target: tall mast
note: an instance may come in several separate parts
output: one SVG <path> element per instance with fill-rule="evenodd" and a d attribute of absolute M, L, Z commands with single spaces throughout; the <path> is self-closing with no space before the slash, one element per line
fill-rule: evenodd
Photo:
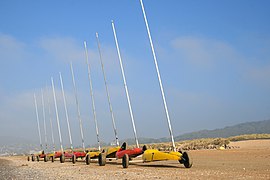
<path fill-rule="evenodd" d="M 47 85 L 46 89 L 48 97 L 47 96 L 48 100 L 48 109 L 50 122 L 51 134 L 53 147 L 53 151 L 55 151 L 55 142 L 53 130 L 52 120 L 51 107 L 49 95 L 49 89 Z"/>
<path fill-rule="evenodd" d="M 42 102 L 43 116 L 44 129 L 45 137 L 45 148 L 47 152 L 48 145 L 47 142 L 48 144 L 47 139 L 47 135 L 46 122 L 45 107 L 44 102 L 44 98 L 43 89 L 41 89 Z"/>
<path fill-rule="evenodd" d="M 40 130 L 39 117 L 38 109 L 37 105 L 36 96 L 34 93 L 34 100 L 36 113 L 36 117 L 38 129 L 39 138 L 41 151 L 43 149 L 42 145 L 41 134 Z"/>
<path fill-rule="evenodd" d="M 81 133 L 82 145 L 85 152 L 84 136 L 83 133 L 82 123 L 80 111 L 79 104 L 78 100 L 77 93 L 76 85 L 74 75 L 72 62 L 70 62 L 70 66 L 72 75 L 73 85 L 75 96 L 76 103 L 77 109 L 78 118 L 80 126 L 80 131 Z"/>
<path fill-rule="evenodd" d="M 173 148 L 174 151 L 176 151 L 176 149 L 173 134 L 171 126 L 170 118 L 169 115 L 166 101 L 164 92 L 162 83 L 160 74 L 158 65 L 154 48 L 151 36 L 145 11 L 144 7 L 143 2 L 144 1 L 140 0 L 140 2 L 144 18 L 144 19 L 146 26 L 150 43 L 155 64 L 157 74 L 159 82 L 161 92 L 164 106 L 165 112 L 167 117 L 167 121 L 170 135 L 171 137 Z"/>
<path fill-rule="evenodd" d="M 51 77 L 52 88 L 53 92 L 54 101 L 56 116 L 58 130 L 60 143 L 61 152 L 63 153 L 64 152 L 63 148 L 62 139 L 60 127 L 59 118 L 57 103 L 55 91 L 53 77 Z"/>
<path fill-rule="evenodd" d="M 60 81 L 61 85 L 62 93 L 64 104 L 66 119 L 68 127 L 68 129 L 70 144 L 71 149 L 73 152 L 73 145 L 72 141 L 71 132 L 68 113 L 66 102 L 66 99 L 64 89 L 62 76 L 60 71 L 59 73 Z"/>
<path fill-rule="evenodd" d="M 116 139 L 116 142 L 119 147 L 119 141 L 118 139 L 116 126 L 113 112 L 112 106 L 111 104 L 109 92 L 107 84 L 106 76 L 104 68 L 104 66 L 101 53 L 100 44 L 99 40 L 98 33 L 96 33 L 96 36 L 98 48 L 99 51 L 100 61 L 102 69 L 104 81 L 105 84 L 107 97 L 110 110 L 112 119 L 113 126 Z"/>
<path fill-rule="evenodd" d="M 133 127 L 134 137 L 135 135 L 135 140 L 137 147 L 139 147 L 137 135 L 136 130 L 133 114 L 133 113 L 130 100 L 128 89 L 126 81 L 125 74 L 122 62 L 122 60 L 119 48 L 116 32 L 113 20 L 112 23 L 111 21 L 114 37 L 116 46 L 118 55 L 118 57 L 120 64 L 122 74 L 125 90 L 128 103 L 130 115 Z"/>
<path fill-rule="evenodd" d="M 84 45 L 86 58 L 86 61 L 88 69 L 88 76 L 90 88 L 90 93 L 92 101 L 92 110 L 93 112 L 95 125 L 97 138 L 99 152 L 101 149 L 99 134 L 98 125 L 97 123 L 96 112 L 94 98 L 93 91 L 92 82 L 91 75 L 90 66 L 88 58 L 88 53 L 86 41 L 84 41 Z"/>

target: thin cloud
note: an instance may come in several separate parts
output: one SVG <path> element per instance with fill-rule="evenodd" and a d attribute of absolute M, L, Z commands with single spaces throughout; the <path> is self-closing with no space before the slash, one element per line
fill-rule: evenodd
<path fill-rule="evenodd" d="M 76 40 L 72 38 L 67 38 L 57 37 L 55 38 L 42 38 L 39 43 L 42 49 L 44 50 L 56 61 L 68 62 L 69 63 L 71 61 L 79 61 L 83 59 L 84 59 L 84 53 L 83 49 Z"/>
<path fill-rule="evenodd" d="M 34 123 L 36 122 L 34 121 L 32 122 L 34 116 L 34 112 L 32 111 L 34 104 L 33 96 L 33 92 L 24 92 L 17 94 L 12 94 L 12 95 L 2 92 L 5 94 L 1 94 L 2 97 L 1 97 L 2 100 L 0 104 L 0 111 L 2 124 L 1 127 L 0 135 L 4 135 L 13 136 L 14 132 L 18 132 L 26 134 L 31 131 L 32 127 L 37 127 L 35 126 L 30 125 Z M 6 98 L 2 98 L 4 96 Z M 25 130 L 28 129 L 28 131 Z"/>
<path fill-rule="evenodd" d="M 45 51 L 49 59 L 50 58 L 51 58 L 55 61 L 59 62 L 68 63 L 71 61 L 75 63 L 78 63 L 82 65 L 85 65 L 86 61 L 85 51 L 83 41 L 80 42 L 79 40 L 69 37 L 48 37 L 40 39 L 39 44 L 41 48 Z M 101 50 L 103 61 L 105 67 L 105 71 L 111 72 L 115 73 L 115 70 L 118 65 L 116 49 L 115 48 L 110 46 L 111 45 L 103 44 L 101 42 Z M 95 68 L 95 69 L 99 68 L 100 64 L 98 49 L 96 46 L 92 46 L 93 43 L 89 43 L 87 43 L 92 45 L 90 47 L 88 44 L 88 53 L 90 66 L 96 67 Z"/>
<path fill-rule="evenodd" d="M 175 51 L 182 56 L 184 60 L 194 65 L 202 67 L 202 68 L 211 67 L 215 66 L 218 63 L 231 61 L 237 59 L 239 55 L 238 55 L 232 47 L 228 44 L 221 41 L 203 38 L 189 37 L 181 37 L 173 40 L 171 43 L 172 46 Z"/>
<path fill-rule="evenodd" d="M 179 37 L 172 40 L 171 45 L 173 49 L 174 54 L 181 57 L 182 60 L 196 68 L 210 70 L 216 70 L 213 72 L 220 72 L 218 73 L 228 74 L 228 71 L 236 77 L 249 82 L 260 86 L 262 85 L 269 84 L 270 74 L 270 65 L 267 60 L 268 56 L 267 57 L 268 52 L 264 51 L 259 51 L 259 53 L 253 53 L 252 56 L 248 56 L 233 46 L 225 42 L 205 38 L 187 37 Z M 263 48 L 264 49 L 268 47 L 267 43 Z M 264 61 L 263 65 L 257 65 Z M 259 58 L 261 60 L 256 60 Z"/>
<path fill-rule="evenodd" d="M 6 61 L 16 61 L 21 60 L 25 58 L 27 53 L 26 52 L 26 44 L 17 40 L 17 39 L 10 35 L 4 34 L 0 32 L 0 53 L 1 63 L 3 63 Z"/>

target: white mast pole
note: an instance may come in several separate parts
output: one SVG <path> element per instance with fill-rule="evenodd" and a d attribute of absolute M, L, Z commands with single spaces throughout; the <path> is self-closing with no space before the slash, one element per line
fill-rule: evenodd
<path fill-rule="evenodd" d="M 53 150 L 55 153 L 55 142 L 53 130 L 52 120 L 51 107 L 49 95 L 49 91 L 48 86 L 46 87 L 48 98 L 47 96 L 48 100 L 48 109 L 50 122 L 51 132 L 53 146 Z"/>
<path fill-rule="evenodd" d="M 58 110 L 56 96 L 55 91 L 53 78 L 51 77 L 52 88 L 53 90 L 54 101 L 55 107 L 56 117 L 58 130 L 60 143 L 61 150 L 62 154 L 64 152 L 62 143 L 62 139 L 59 120 Z"/>
<path fill-rule="evenodd" d="M 84 41 L 84 45 L 86 58 L 86 61 L 88 69 L 88 76 L 90 88 L 90 93 L 92 101 L 92 110 L 93 112 L 95 125 L 97 138 L 99 152 L 101 149 L 100 140 L 99 136 L 98 123 L 97 125 L 96 111 L 94 99 L 93 90 L 91 75 L 90 66 L 88 58 L 88 54 L 87 45 L 86 41 Z"/>
<path fill-rule="evenodd" d="M 48 147 L 47 142 L 48 144 L 47 139 L 47 135 L 46 120 L 45 109 L 44 98 L 43 89 L 41 89 L 42 101 L 43 116 L 44 129 L 45 137 L 45 148 L 47 152 L 47 145 Z"/>
<path fill-rule="evenodd" d="M 122 75 L 124 83 L 125 90 L 128 103 L 130 115 L 132 122 L 133 128 L 135 139 L 135 140 L 137 147 L 139 147 L 137 135 L 136 130 L 133 114 L 133 113 L 130 100 L 128 89 L 125 76 L 123 65 L 118 43 L 116 32 L 113 20 L 112 22 L 111 22 L 114 35 L 114 37 L 116 45 L 118 56 L 120 64 Z"/>
<path fill-rule="evenodd" d="M 104 64 L 103 64 L 101 52 L 99 39 L 98 34 L 96 31 L 96 36 L 97 42 L 99 53 L 100 59 L 103 75 L 105 85 L 106 89 L 106 90 L 108 101 L 109 106 L 111 114 L 113 126 L 114 127 L 114 131 L 116 139 L 117 146 L 119 146 L 119 142 L 117 134 L 116 126 L 113 112 L 112 106 L 111 104 L 109 92 L 107 84 L 106 76 L 104 68 Z"/>
<path fill-rule="evenodd" d="M 43 149 L 42 145 L 41 134 L 40 130 L 39 117 L 37 103 L 36 99 L 36 95 L 34 93 L 34 100 L 36 113 L 36 117 L 38 129 L 39 138 L 41 151 Z"/>
<path fill-rule="evenodd" d="M 150 43 L 154 60 L 157 73 L 160 87 L 161 92 L 163 100 L 164 107 L 167 118 L 168 126 L 169 127 L 169 131 L 171 138 L 174 151 L 176 151 L 176 149 L 174 140 L 171 126 L 170 119 L 169 115 L 166 101 L 165 97 L 162 83 L 159 71 L 159 69 L 158 65 L 154 48 L 150 32 L 146 15 L 144 7 L 143 2 L 144 1 L 140 0 L 141 7 L 143 12 L 144 19 L 146 26 Z"/>
<path fill-rule="evenodd" d="M 64 89 L 62 76 L 60 71 L 59 73 L 60 81 L 61 85 L 62 93 L 64 104 L 66 119 L 68 127 L 68 129 L 70 144 L 71 149 L 73 152 L 73 145 L 72 141 L 71 132 L 68 113 L 66 102 L 66 99 Z"/>
<path fill-rule="evenodd" d="M 75 94 L 75 98 L 77 107 L 78 118 L 80 126 L 81 137 L 82 139 L 82 145 L 85 152 L 84 136 L 83 133 L 82 123 L 80 111 L 78 99 L 77 95 L 77 91 L 75 81 L 73 69 L 72 62 L 70 62 L 71 73 L 72 73 L 73 86 Z"/>

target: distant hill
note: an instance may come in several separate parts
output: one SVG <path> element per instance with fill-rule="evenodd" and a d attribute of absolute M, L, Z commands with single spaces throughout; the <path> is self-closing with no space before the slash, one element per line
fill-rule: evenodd
<path fill-rule="evenodd" d="M 246 134 L 257 134 L 270 133 L 270 120 L 263 120 L 265 121 L 251 122 L 243 123 L 232 126 L 229 126 L 221 129 L 209 130 L 203 130 L 195 132 L 190 133 L 186 133 L 175 137 L 175 141 L 189 140 L 193 139 L 206 138 L 212 138 L 221 137 L 226 138 L 228 137 L 241 135 Z"/>
<path fill-rule="evenodd" d="M 241 135 L 248 134 L 269 134 L 270 132 L 270 120 L 263 120 L 265 121 L 250 122 L 238 124 L 233 126 L 229 126 L 224 128 L 212 130 L 203 130 L 190 133 L 186 133 L 175 137 L 175 141 L 179 141 L 196 139 L 205 138 L 215 138 L 219 137 L 224 138 Z M 139 138 L 139 143 L 142 144 L 166 142 L 170 141 L 170 138 L 162 138 L 158 139 L 148 138 Z M 129 145 L 134 144 L 134 139 L 127 139 L 120 142 L 126 141 Z"/>

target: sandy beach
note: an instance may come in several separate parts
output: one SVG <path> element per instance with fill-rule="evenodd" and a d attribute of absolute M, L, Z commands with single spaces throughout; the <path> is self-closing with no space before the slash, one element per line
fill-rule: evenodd
<path fill-rule="evenodd" d="M 177 161 L 165 161 L 149 163 L 133 163 L 126 169 L 122 169 L 121 160 L 108 162 L 105 166 L 99 166 L 96 162 L 92 162 L 90 165 L 86 165 L 84 161 L 79 161 L 74 164 L 68 161 L 62 164 L 57 160 L 55 163 L 42 161 L 38 162 L 27 161 L 27 157 L 22 156 L 4 157 L 0 157 L 0 171 L 1 179 L 71 179 L 143 179 L 270 179 L 270 140 L 253 140 L 249 141 L 232 142 L 231 145 L 240 147 L 235 149 L 219 150 L 201 150 L 189 151 L 193 158 L 193 168 L 187 169 Z"/>

